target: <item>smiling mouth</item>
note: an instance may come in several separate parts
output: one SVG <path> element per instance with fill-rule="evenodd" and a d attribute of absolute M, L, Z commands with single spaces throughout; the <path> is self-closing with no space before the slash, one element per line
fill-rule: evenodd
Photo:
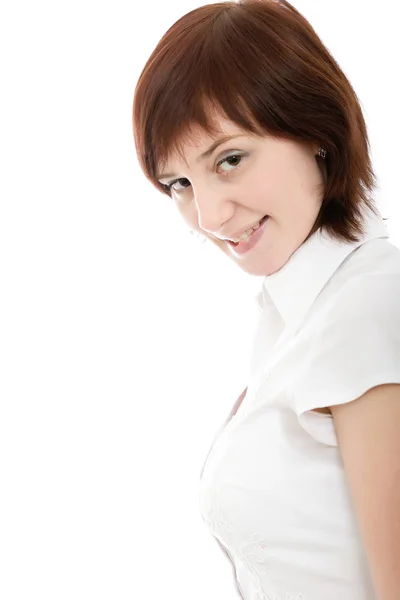
<path fill-rule="evenodd" d="M 259 223 L 259 227 L 255 230 L 253 230 L 253 232 L 247 239 L 238 241 L 239 242 L 235 242 L 231 240 L 227 240 L 228 243 L 233 246 L 236 247 L 240 244 L 244 242 L 248 242 L 254 234 L 255 233 L 260 229 L 264 222 L 268 219 L 269 215 L 266 215 L 261 219 Z"/>

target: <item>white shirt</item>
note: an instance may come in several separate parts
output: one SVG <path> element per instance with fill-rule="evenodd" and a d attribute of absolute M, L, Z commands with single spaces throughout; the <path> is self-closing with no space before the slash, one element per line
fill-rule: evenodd
<path fill-rule="evenodd" d="M 212 533 L 231 559 L 238 589 L 244 600 L 376 600 L 356 515 L 348 487 L 332 416 L 311 410 L 351 402 L 378 384 L 400 383 L 400 250 L 389 241 L 388 231 L 382 218 L 368 212 L 366 234 L 359 243 L 338 242 L 318 231 L 299 247 L 282 269 L 263 279 L 262 291 L 257 295 L 260 311 L 250 362 L 250 372 L 247 393 L 237 412 L 217 436 L 206 459 L 200 479 L 200 512 Z"/>

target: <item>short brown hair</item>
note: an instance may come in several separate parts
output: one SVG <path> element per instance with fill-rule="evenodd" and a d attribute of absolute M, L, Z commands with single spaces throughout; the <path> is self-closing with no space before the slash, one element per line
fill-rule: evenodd
<path fill-rule="evenodd" d="M 166 194 L 171 194 L 157 179 L 158 170 L 172 151 L 181 152 L 181 144 L 194 124 L 212 136 L 218 132 L 210 116 L 212 107 L 241 128 L 257 135 L 267 134 L 290 140 L 320 144 L 328 151 L 325 159 L 327 178 L 320 212 L 308 237 L 320 227 L 338 240 L 357 241 L 364 231 L 362 211 L 367 207 L 378 215 L 372 195 L 377 183 L 370 158 L 367 128 L 357 96 L 346 76 L 307 20 L 287 0 L 240 0 L 209 4 L 191 11 L 182 17 L 166 32 L 149 58 L 136 85 L 133 106 L 133 132 L 139 163 L 145 175 L 157 189 Z"/>

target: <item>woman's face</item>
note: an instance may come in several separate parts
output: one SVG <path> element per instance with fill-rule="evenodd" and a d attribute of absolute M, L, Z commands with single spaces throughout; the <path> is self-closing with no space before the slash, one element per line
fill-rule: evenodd
<path fill-rule="evenodd" d="M 281 269 L 307 237 L 318 215 L 321 206 L 325 173 L 321 171 L 316 159 L 319 145 L 305 144 L 274 138 L 269 136 L 259 137 L 244 131 L 230 121 L 221 118 L 217 120 L 223 134 L 235 137 L 220 144 L 208 155 L 201 157 L 221 136 L 213 138 L 200 129 L 192 130 L 190 141 L 183 146 L 185 161 L 177 154 L 170 157 L 159 177 L 161 184 L 172 184 L 172 196 L 181 215 L 190 228 L 200 233 L 217 246 L 243 270 L 252 275 L 261 276 L 270 275 Z M 254 224 L 266 215 L 270 216 L 259 231 L 254 233 L 249 240 L 235 249 L 229 241 L 235 234 Z"/>

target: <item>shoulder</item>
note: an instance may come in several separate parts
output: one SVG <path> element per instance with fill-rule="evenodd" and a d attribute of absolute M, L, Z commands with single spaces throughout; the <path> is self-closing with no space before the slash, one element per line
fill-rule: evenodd
<path fill-rule="evenodd" d="M 352 278 L 330 297 L 313 328 L 309 338 L 306 352 L 300 366 L 294 393 L 295 406 L 298 414 L 317 408 L 328 407 L 334 416 L 333 407 L 350 403 L 374 387 L 385 384 L 400 383 L 400 273 L 398 274 L 370 274 Z"/>
<path fill-rule="evenodd" d="M 356 327 L 366 319 L 377 318 L 382 325 L 389 324 L 391 318 L 400 319 L 400 268 L 398 272 L 372 272 L 365 274 L 356 274 L 350 278 L 329 298 L 324 315 L 325 327 L 332 333 L 333 328 L 341 324 L 348 324 L 356 332 Z M 377 321 L 368 325 L 378 325 Z M 358 332 L 364 337 L 362 329 Z M 345 335 L 346 331 L 341 333 Z"/>

